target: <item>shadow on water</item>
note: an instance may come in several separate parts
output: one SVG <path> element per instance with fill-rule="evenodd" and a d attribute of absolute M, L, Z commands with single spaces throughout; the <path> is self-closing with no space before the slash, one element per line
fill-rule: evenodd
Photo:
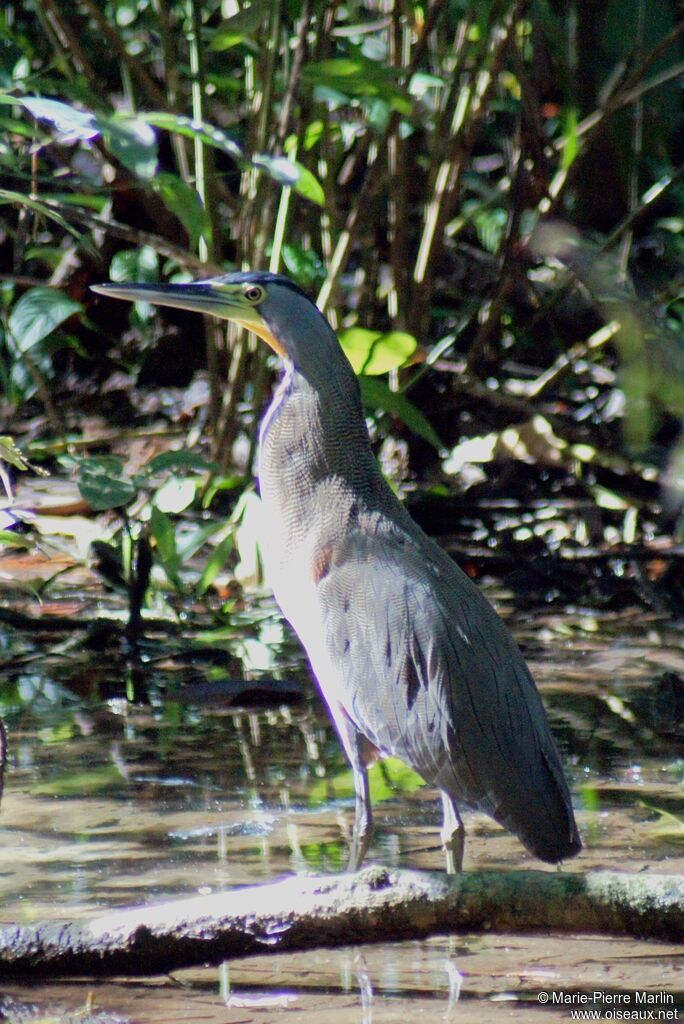
<path fill-rule="evenodd" d="M 0 817 L 0 917 L 4 923 L 54 918 L 82 918 L 112 907 L 272 880 L 289 872 L 336 872 L 344 867 L 352 810 L 352 780 L 337 741 L 294 648 L 275 644 L 270 675 L 245 682 L 240 664 L 213 647 L 191 648 L 168 642 L 141 649 L 137 659 L 109 637 L 94 643 L 46 635 L 20 640 L 7 634 L 3 640 L 0 709 L 10 735 L 10 762 Z M 683 953 L 672 946 L 616 938 L 468 935 L 393 944 L 257 958 L 144 982 L 3 986 L 0 1020 L 159 1021 L 270 1021 L 296 1010 L 309 1023 L 405 1021 L 408 1012 L 423 1020 L 489 1020 L 494 1012 L 512 1020 L 569 1019 L 558 992 L 604 993 L 589 1008 L 616 1008 L 606 998 L 629 995 L 634 1010 L 637 991 L 665 992 L 664 1010 L 681 1003 Z M 546 613 L 511 623 L 539 681 L 568 769 L 586 850 L 564 870 L 583 871 L 597 867 L 672 873 L 684 871 L 684 816 L 682 728 L 684 717 L 682 630 L 654 619 Z M 377 832 L 370 858 L 392 865 L 441 870 L 438 799 L 402 766 L 390 761 L 373 769 Z M 514 839 L 482 815 L 467 815 L 466 868 L 538 867 Z"/>

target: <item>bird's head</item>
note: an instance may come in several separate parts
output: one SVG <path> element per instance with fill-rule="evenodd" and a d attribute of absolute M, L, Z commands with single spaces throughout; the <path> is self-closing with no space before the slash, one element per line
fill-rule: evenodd
<path fill-rule="evenodd" d="M 92 286 L 92 290 L 103 295 L 133 301 L 145 301 L 156 305 L 174 307 L 211 315 L 237 323 L 258 335 L 283 359 L 290 362 L 313 384 L 342 364 L 349 366 L 336 337 L 325 318 L 304 291 L 284 276 L 265 272 L 251 271 L 233 273 L 208 280 L 178 284 L 110 283 Z"/>

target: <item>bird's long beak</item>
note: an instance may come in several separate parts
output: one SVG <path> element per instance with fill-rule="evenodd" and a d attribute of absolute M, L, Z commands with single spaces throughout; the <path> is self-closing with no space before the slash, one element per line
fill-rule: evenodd
<path fill-rule="evenodd" d="M 247 304 L 241 291 L 212 281 L 199 281 L 179 284 L 153 284 L 141 283 L 127 284 L 109 283 L 91 286 L 91 290 L 99 294 L 129 301 L 142 301 L 157 305 L 177 308 L 211 315 L 237 323 L 261 337 L 279 356 L 286 357 L 286 351 L 274 336 L 267 323 L 257 309 Z"/>

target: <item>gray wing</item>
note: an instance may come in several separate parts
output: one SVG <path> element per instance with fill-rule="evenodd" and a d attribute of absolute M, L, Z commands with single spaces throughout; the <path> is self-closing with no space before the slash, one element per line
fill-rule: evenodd
<path fill-rule="evenodd" d="M 540 858 L 554 862 L 579 850 L 579 842 L 561 764 L 536 686 L 510 633 L 484 597 L 459 568 L 431 542 L 418 543 L 406 532 L 394 530 L 383 533 L 350 533 L 337 549 L 319 588 L 328 654 L 338 670 L 345 710 L 360 731 L 383 752 L 396 755 L 457 800 L 485 811 L 511 830 Z"/>

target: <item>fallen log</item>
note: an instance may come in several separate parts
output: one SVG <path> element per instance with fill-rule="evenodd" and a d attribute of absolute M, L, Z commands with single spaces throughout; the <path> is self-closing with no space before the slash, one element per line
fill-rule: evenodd
<path fill-rule="evenodd" d="M 52 922 L 3 928 L 0 932 L 0 979 L 60 977 L 150 976 L 201 964 L 215 964 L 230 958 L 372 942 L 422 938 L 436 933 L 491 931 L 596 933 L 675 941 L 684 941 L 684 877 L 592 871 L 584 875 L 534 871 L 510 872 L 471 872 L 458 876 L 370 867 L 357 873 L 325 877 L 297 876 L 268 884 L 114 911 L 83 922 Z"/>

